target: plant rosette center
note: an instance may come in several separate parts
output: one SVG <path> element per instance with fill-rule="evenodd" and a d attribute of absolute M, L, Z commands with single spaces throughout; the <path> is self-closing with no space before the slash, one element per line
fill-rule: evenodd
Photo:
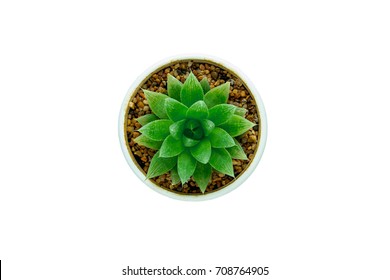
<path fill-rule="evenodd" d="M 201 124 L 198 120 L 187 120 L 184 126 L 184 130 L 183 135 L 184 136 L 193 140 L 199 140 L 203 139 L 204 135 L 204 131 Z"/>
<path fill-rule="evenodd" d="M 227 103 L 230 90 L 229 82 L 211 89 L 207 79 L 199 81 L 191 72 L 184 83 L 184 84 L 172 76 L 168 74 L 168 95 L 147 90 L 143 90 L 151 110 L 153 114 L 147 114 L 137 119 L 142 126 L 138 131 L 142 134 L 134 140 L 138 144 L 157 151 L 151 160 L 147 175 L 148 179 L 170 172 L 172 184 L 185 183 L 191 178 L 195 181 L 200 190 L 204 193 L 211 179 L 212 170 L 234 177 L 233 164 L 232 159 L 248 160 L 240 144 L 235 138 L 241 135 L 254 126 L 255 124 L 244 118 L 246 110 Z"/>

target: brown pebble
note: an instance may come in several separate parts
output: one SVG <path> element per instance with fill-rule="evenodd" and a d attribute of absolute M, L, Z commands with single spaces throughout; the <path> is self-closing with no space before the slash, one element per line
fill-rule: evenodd
<path fill-rule="evenodd" d="M 211 77 L 215 80 L 219 79 L 218 78 L 218 73 L 214 71 L 212 72 L 211 73 Z"/>
<path fill-rule="evenodd" d="M 144 107 L 144 103 L 140 101 L 137 103 L 137 105 L 139 108 L 143 108 Z"/>
<path fill-rule="evenodd" d="M 135 108 L 135 104 L 133 102 L 129 102 L 129 106 L 132 110 L 133 109 Z"/>
<path fill-rule="evenodd" d="M 257 139 L 255 135 L 251 135 L 251 137 L 250 135 L 248 140 L 250 143 L 254 143 Z"/>

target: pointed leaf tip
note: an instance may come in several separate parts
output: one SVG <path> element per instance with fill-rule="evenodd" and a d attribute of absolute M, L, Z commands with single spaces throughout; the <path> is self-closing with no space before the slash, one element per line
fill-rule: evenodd
<path fill-rule="evenodd" d="M 220 104 L 215 106 L 209 110 L 209 120 L 213 121 L 216 126 L 217 126 L 229 120 L 233 115 L 236 110 L 237 107 L 233 105 L 229 104 Z"/>
<path fill-rule="evenodd" d="M 203 100 L 203 96 L 204 96 L 202 87 L 200 83 L 193 73 L 191 72 L 184 83 L 180 93 L 180 99 L 182 103 L 188 107 L 189 107 L 196 102 L 200 100 Z"/>
<path fill-rule="evenodd" d="M 212 147 L 215 148 L 222 148 L 231 147 L 235 145 L 234 139 L 224 130 L 218 127 L 217 127 L 210 133 L 209 137 L 211 144 Z"/>
<path fill-rule="evenodd" d="M 177 171 L 177 166 L 176 166 L 170 171 L 171 179 L 171 183 L 172 185 L 176 185 L 176 184 L 180 183 L 180 178 Z"/>
<path fill-rule="evenodd" d="M 176 100 L 180 101 L 180 93 L 183 85 L 180 81 L 170 74 L 168 74 L 167 87 L 168 95 Z"/>
<path fill-rule="evenodd" d="M 140 132 L 152 140 L 159 141 L 163 141 L 169 134 L 169 128 L 170 126 L 173 122 L 171 120 L 167 120 L 163 119 L 165 120 L 156 120 L 149 123 L 139 129 L 139 133 Z"/>
<path fill-rule="evenodd" d="M 226 174 L 234 178 L 234 174 L 232 160 L 229 153 L 223 148 L 219 149 L 213 147 L 211 156 L 209 162 L 212 167 L 216 170 L 224 174 Z"/>
<path fill-rule="evenodd" d="M 193 178 L 196 183 L 202 192 L 203 193 L 204 193 L 208 185 L 211 180 L 212 169 L 210 165 L 208 164 L 203 164 L 199 162 L 198 162 L 194 173 L 193 176 Z"/>
<path fill-rule="evenodd" d="M 153 157 L 151 161 L 150 166 L 147 173 L 146 179 L 154 178 L 155 177 L 164 174 L 168 172 L 176 165 L 177 161 L 177 157 L 167 158 L 161 158 L 158 151 Z"/>
<path fill-rule="evenodd" d="M 203 139 L 200 143 L 190 149 L 192 155 L 197 161 L 202 163 L 204 164 L 208 163 L 211 155 L 211 144 L 209 139 Z"/>
<path fill-rule="evenodd" d="M 136 119 L 139 123 L 143 126 L 153 121 L 158 119 L 158 117 L 156 115 L 152 114 L 148 114 L 144 115 Z"/>
<path fill-rule="evenodd" d="M 196 102 L 188 109 L 187 114 L 187 118 L 200 120 L 207 119 L 209 115 L 208 109 L 206 103 L 202 100 L 200 100 Z"/>
<path fill-rule="evenodd" d="M 201 85 L 204 93 L 205 95 L 210 89 L 210 85 L 207 78 L 205 76 L 200 82 Z"/>
<path fill-rule="evenodd" d="M 166 138 L 163 142 L 160 149 L 160 157 L 173 157 L 179 155 L 184 150 L 184 146 L 183 146 L 181 141 L 176 139 L 170 135 L 166 137 Z"/>
<path fill-rule="evenodd" d="M 233 159 L 246 160 L 248 160 L 247 156 L 244 151 L 240 143 L 235 139 L 234 140 L 236 145 L 232 147 L 226 148 L 226 149 L 229 153 Z"/>
<path fill-rule="evenodd" d="M 187 110 L 188 112 L 188 107 L 183 104 L 175 99 L 171 98 L 167 98 L 165 101 L 165 104 L 166 112 L 169 118 L 170 119 L 176 122 L 182 120 L 186 118 Z"/>
<path fill-rule="evenodd" d="M 235 137 L 243 134 L 255 125 L 255 124 L 246 119 L 242 117 L 237 115 L 233 115 L 228 121 L 220 125 L 219 127 L 223 129 L 227 132 L 233 137 Z"/>
<path fill-rule="evenodd" d="M 162 141 L 156 141 L 149 138 L 143 134 L 141 134 L 141 135 L 134 139 L 134 142 L 138 144 L 155 150 L 159 150 L 162 144 Z"/>
<path fill-rule="evenodd" d="M 177 165 L 178 173 L 180 177 L 182 184 L 186 183 L 190 178 L 193 174 L 195 170 L 197 161 L 196 160 L 196 159 L 191 156 L 191 154 L 187 152 L 182 152 L 178 157 Z"/>
<path fill-rule="evenodd" d="M 164 94 L 147 90 L 143 90 L 144 93 L 149 104 L 151 111 L 161 119 L 167 119 L 168 117 L 166 113 L 165 106 L 165 99 L 169 97 L 168 96 Z"/>
<path fill-rule="evenodd" d="M 225 104 L 227 101 L 229 96 L 230 90 L 230 84 L 231 83 L 227 82 L 223 84 L 212 89 L 204 95 L 204 100 L 207 105 L 209 109 L 219 104 Z"/>

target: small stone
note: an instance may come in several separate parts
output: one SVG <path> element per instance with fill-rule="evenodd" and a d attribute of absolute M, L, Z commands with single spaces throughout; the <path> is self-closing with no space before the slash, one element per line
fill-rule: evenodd
<path fill-rule="evenodd" d="M 242 171 L 242 167 L 240 166 L 234 166 L 234 168 L 235 172 L 240 173 Z"/>
<path fill-rule="evenodd" d="M 245 91 L 241 91 L 240 95 L 242 96 L 240 97 L 246 97 L 246 92 Z"/>
<path fill-rule="evenodd" d="M 215 80 L 219 79 L 218 78 L 218 73 L 214 71 L 212 72 L 211 73 L 211 77 Z"/>
<path fill-rule="evenodd" d="M 255 135 L 250 135 L 252 136 L 249 136 L 248 142 L 253 143 L 257 141 L 255 140 L 257 140 Z"/>
<path fill-rule="evenodd" d="M 129 102 L 129 106 L 132 110 L 133 109 L 135 108 L 135 104 L 133 102 Z"/>
<path fill-rule="evenodd" d="M 137 152 L 133 153 L 139 157 L 142 157 L 142 153 L 140 151 L 135 151 Z"/>
<path fill-rule="evenodd" d="M 140 101 L 137 103 L 137 105 L 139 108 L 143 108 L 144 107 L 144 103 Z"/>

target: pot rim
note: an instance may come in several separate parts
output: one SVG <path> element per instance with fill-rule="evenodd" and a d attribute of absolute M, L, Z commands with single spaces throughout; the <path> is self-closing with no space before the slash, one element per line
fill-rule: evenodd
<path fill-rule="evenodd" d="M 121 106 L 118 125 L 119 127 L 119 138 L 122 151 L 129 166 L 141 181 L 156 192 L 175 199 L 189 201 L 202 201 L 216 198 L 224 195 L 232 191 L 242 184 L 254 171 L 260 161 L 265 148 L 267 137 L 267 121 L 266 114 L 263 102 L 259 94 L 254 85 L 250 80 L 240 69 L 223 59 L 211 55 L 199 54 L 183 54 L 179 55 L 171 56 L 161 60 L 148 68 L 140 75 L 136 79 L 129 88 Z M 145 180 L 145 175 L 141 172 L 131 157 L 127 147 L 127 143 L 124 126 L 127 119 L 127 107 L 134 92 L 144 79 L 152 73 L 164 66 L 180 60 L 196 60 L 207 61 L 222 66 L 233 73 L 242 80 L 249 90 L 255 100 L 259 112 L 260 126 L 260 141 L 258 144 L 255 156 L 246 169 L 240 175 L 240 176 L 223 188 L 214 192 L 203 194 L 191 195 L 174 193 L 156 185 L 149 180 Z"/>

